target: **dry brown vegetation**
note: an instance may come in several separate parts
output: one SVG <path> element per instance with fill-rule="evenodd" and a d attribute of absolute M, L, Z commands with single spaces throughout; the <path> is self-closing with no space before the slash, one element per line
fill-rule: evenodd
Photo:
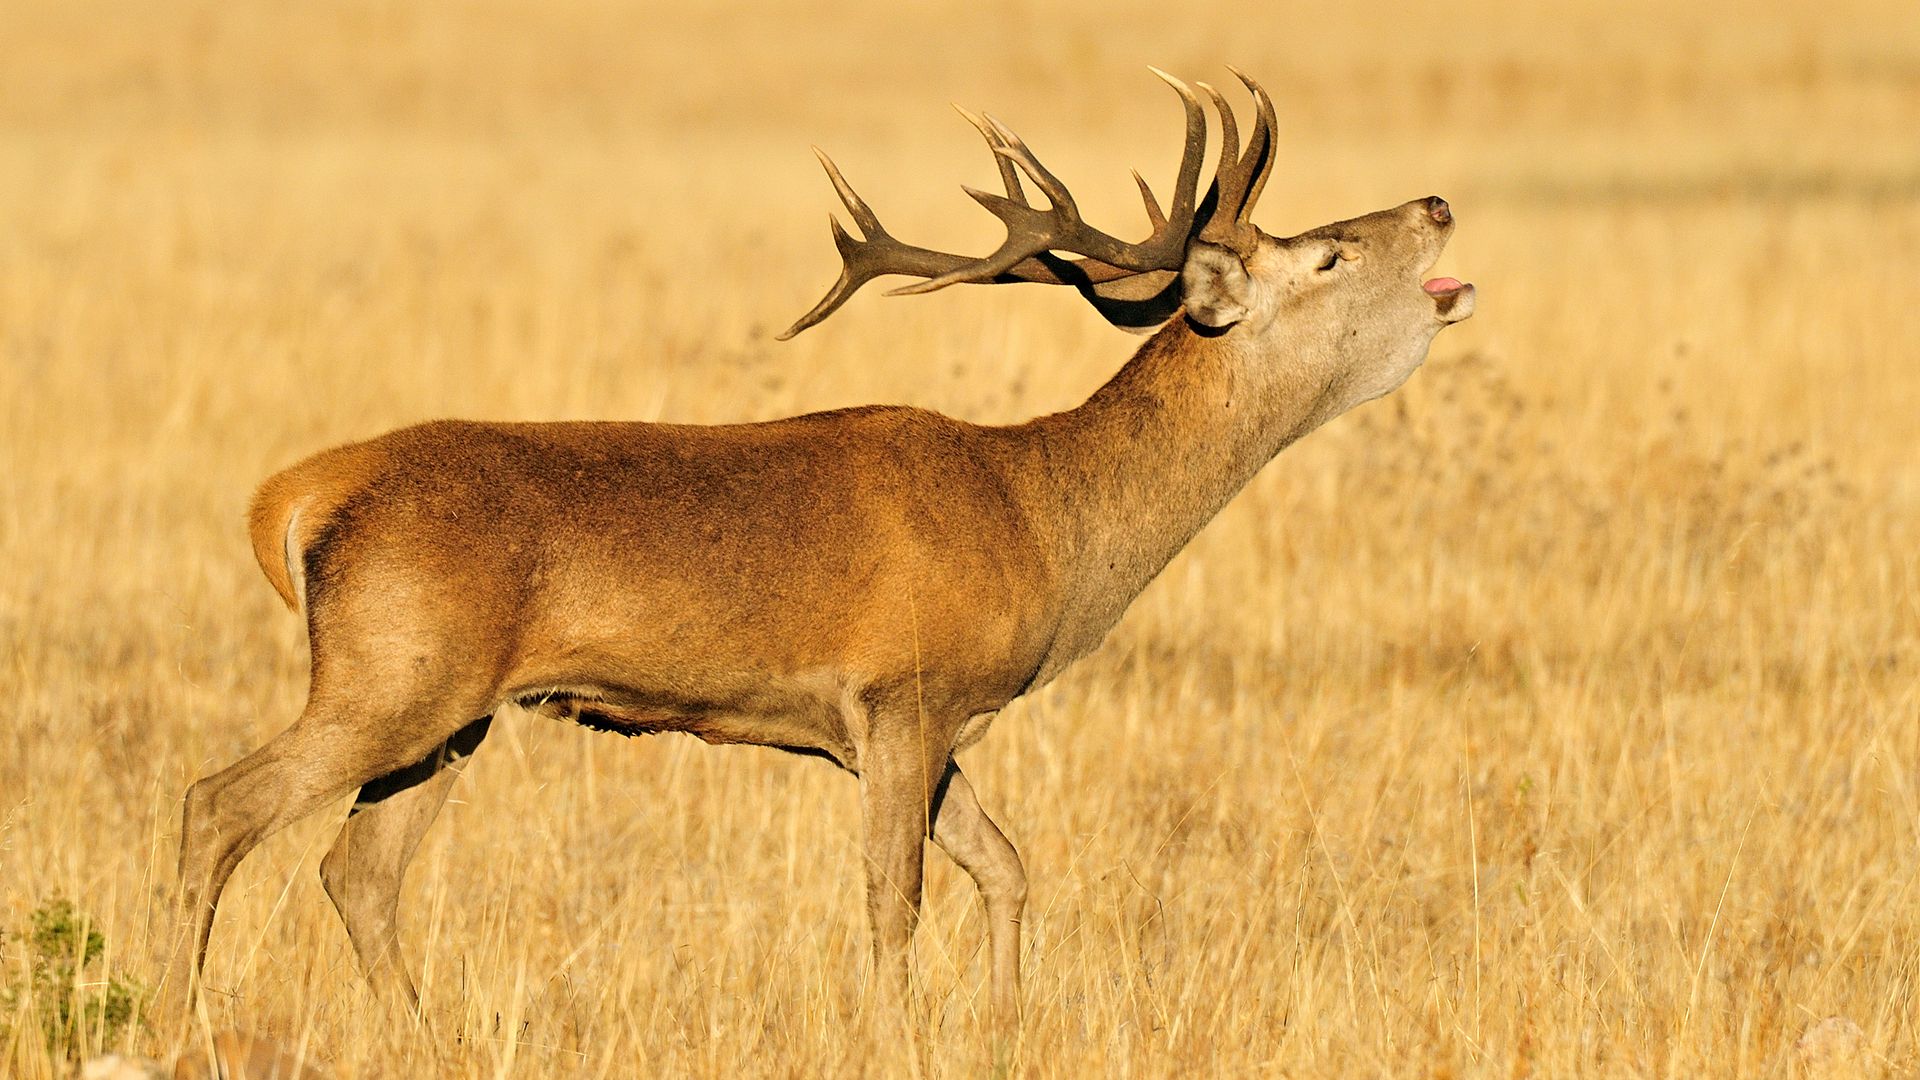
<path fill-rule="evenodd" d="M 1478 282 L 1482 306 L 1400 394 L 1334 423 L 1271 465 L 1145 596 L 1102 652 L 1004 718 L 964 763 L 1032 869 L 1027 1030 L 1016 1075 L 1790 1075 L 1816 1065 L 1794 1045 L 1829 1016 L 1859 1027 L 1835 1068 L 1910 1075 L 1920 1063 L 1920 303 L 1920 25 L 1908 0 L 1687 9 L 1665 3 L 1362 5 L 684 4 L 135 4 L 25 0 L 0 10 L 0 903 L 6 986 L 32 985 L 20 936 L 33 909 L 64 895 L 100 919 L 105 971 L 155 981 L 180 792 L 291 720 L 304 690 L 304 642 L 253 566 L 239 520 L 255 481 L 312 449 L 430 416 L 742 420 L 865 401 L 906 401 L 989 422 L 1069 406 L 1121 364 L 1132 344 L 1054 290 L 954 290 L 914 301 L 865 297 L 792 345 L 770 340 L 832 277 L 827 188 L 805 147 L 823 143 L 901 235 L 979 247 L 995 228 L 954 186 L 992 180 L 984 153 L 944 102 L 984 104 L 1032 139 L 1100 221 L 1138 221 L 1127 164 L 1164 183 L 1177 151 L 1178 109 L 1142 65 L 1218 79 L 1224 61 L 1255 72 L 1280 101 L 1285 151 L 1260 221 L 1280 233 L 1440 191 L 1462 220 L 1443 270 Z M 261 848 L 229 888 L 209 969 L 214 1020 L 315 1048 L 348 1075 L 882 1075 L 906 1066 L 858 1040 L 866 962 L 854 786 L 821 763 L 670 738 L 631 741 L 507 715 L 414 864 L 404 911 L 434 1030 L 418 1037 L 376 1023 L 314 869 L 341 813 L 322 814 Z M 935 854 L 919 955 L 933 1076 L 986 1073 L 982 929 L 971 884 Z M 0 1073 L 43 1078 L 70 1068 L 34 1031 L 52 1003 L 22 993 L 0 1018 Z M 138 1034 L 89 1031 L 84 1048 L 141 1048 Z"/>

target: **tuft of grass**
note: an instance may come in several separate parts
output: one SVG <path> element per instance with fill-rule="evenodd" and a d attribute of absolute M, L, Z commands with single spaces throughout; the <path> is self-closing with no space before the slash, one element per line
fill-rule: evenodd
<path fill-rule="evenodd" d="M 72 1061 L 139 1026 L 147 991 L 138 981 L 109 969 L 102 959 L 108 942 L 93 918 L 67 898 L 56 898 L 40 905 L 30 915 L 30 928 L 21 940 L 24 955 L 15 959 L 22 971 L 17 984 L 0 993 L 1 1026 L 25 1017 L 26 1025 L 38 1029 L 50 1054 Z M 11 1042 L 13 1031 L 0 1029 L 0 1038 Z"/>

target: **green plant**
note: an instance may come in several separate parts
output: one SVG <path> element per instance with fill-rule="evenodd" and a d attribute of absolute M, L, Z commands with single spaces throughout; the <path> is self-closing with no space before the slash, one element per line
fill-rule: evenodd
<path fill-rule="evenodd" d="M 69 900 L 58 897 L 38 907 L 30 917 L 31 928 L 25 940 L 27 968 L 19 982 L 3 994 L 7 1016 L 29 1016 L 36 1019 L 51 1052 L 71 1058 L 80 1056 L 89 1034 L 119 1030 L 138 1024 L 146 995 L 142 985 L 108 970 L 94 970 L 107 944 L 92 918 Z"/>

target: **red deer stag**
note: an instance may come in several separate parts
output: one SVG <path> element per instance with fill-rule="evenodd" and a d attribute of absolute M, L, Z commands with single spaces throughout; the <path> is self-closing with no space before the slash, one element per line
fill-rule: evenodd
<path fill-rule="evenodd" d="M 253 504 L 250 529 L 260 566 L 283 599 L 306 619 L 312 659 L 309 698 L 298 721 L 236 764 L 192 785 L 184 801 L 173 991 L 186 1000 L 197 982 L 219 894 L 237 864 L 260 840 L 345 793 L 360 791 L 321 873 L 369 979 L 409 1004 L 417 1001 L 399 946 L 397 897 L 405 868 L 458 773 L 503 705 L 627 734 L 671 731 L 828 757 L 860 780 L 868 904 L 879 985 L 904 1003 L 928 835 L 976 881 L 989 917 L 992 1009 L 1000 1026 L 1017 1023 L 1024 867 L 953 760 L 1008 702 L 1045 684 L 1098 644 L 1148 582 L 1267 461 L 1318 425 L 1401 384 L 1422 362 L 1437 331 L 1473 312 L 1474 288 L 1447 277 L 1422 282 L 1454 228 L 1447 202 L 1435 196 L 1278 239 L 1248 221 L 1274 162 L 1274 107 L 1249 78 L 1258 117 L 1244 148 L 1226 100 L 1206 84 L 1223 130 L 1211 186 L 1198 198 L 1207 115 L 1189 86 L 1160 72 L 1185 109 L 1185 150 L 1166 210 L 1140 181 L 1152 234 L 1129 244 L 1085 223 L 1063 184 L 1000 122 L 967 113 L 993 152 L 1006 193 L 967 192 L 1006 225 L 1005 243 L 976 259 L 896 241 L 822 154 L 827 173 L 863 236 L 832 226 L 845 269 L 826 297 L 782 337 L 818 324 L 871 278 L 895 273 L 926 279 L 894 292 L 922 293 L 957 283 L 1034 282 L 1074 286 L 1115 324 L 1158 331 L 1081 407 L 1008 427 L 983 426 L 908 407 L 852 408 L 751 425 L 431 422 L 321 453 L 267 480 Z M 1039 206 L 1022 191 L 1023 174 L 1046 198 Z"/>

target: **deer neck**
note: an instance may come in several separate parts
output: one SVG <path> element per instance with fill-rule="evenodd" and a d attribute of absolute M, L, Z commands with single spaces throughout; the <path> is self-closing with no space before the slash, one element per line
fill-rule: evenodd
<path fill-rule="evenodd" d="M 1248 334 L 1200 335 L 1182 317 L 1153 336 L 1116 375 L 1079 408 L 1033 421 L 1038 460 L 1032 490 L 1051 532 L 1061 588 L 1059 629 L 1035 685 L 1096 646 L 1132 601 L 1221 508 L 1280 450 L 1337 413 L 1338 378 L 1314 377 L 1300 356 L 1264 355 Z"/>

